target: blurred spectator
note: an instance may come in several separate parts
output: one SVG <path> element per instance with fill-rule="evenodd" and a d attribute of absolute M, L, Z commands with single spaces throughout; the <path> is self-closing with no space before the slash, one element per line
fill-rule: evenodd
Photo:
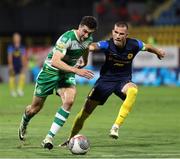
<path fill-rule="evenodd" d="M 14 33 L 12 39 L 12 44 L 9 45 L 7 49 L 8 55 L 8 59 L 9 77 L 9 84 L 11 96 L 16 97 L 17 95 L 22 96 L 24 95 L 23 89 L 24 87 L 25 79 L 25 75 L 27 62 L 25 49 L 21 44 L 21 35 L 18 33 Z M 17 85 L 17 89 L 16 86 L 16 77 L 18 80 Z"/>
<path fill-rule="evenodd" d="M 124 6 L 120 6 L 118 9 L 118 13 L 121 18 L 121 20 L 126 21 L 128 21 L 128 17 L 129 17 L 127 8 Z"/>
<path fill-rule="evenodd" d="M 133 14 L 132 12 L 130 19 L 131 17 L 131 22 L 133 25 L 137 25 L 141 23 L 142 18 L 140 14 L 135 10 L 134 9 Z"/>
<path fill-rule="evenodd" d="M 145 20 L 145 24 L 148 25 L 153 25 L 154 24 L 152 16 L 148 13 L 145 15 L 145 19 L 143 20 Z"/>
<path fill-rule="evenodd" d="M 106 10 L 105 5 L 104 7 L 103 3 L 98 3 L 96 7 L 96 11 L 98 15 L 101 15 L 105 14 Z"/>

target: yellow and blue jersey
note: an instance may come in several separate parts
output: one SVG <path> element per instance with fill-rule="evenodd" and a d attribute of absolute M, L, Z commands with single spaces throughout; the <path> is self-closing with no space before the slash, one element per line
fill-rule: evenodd
<path fill-rule="evenodd" d="M 100 73 L 100 77 L 99 77 L 90 93 L 89 92 L 88 98 L 99 102 L 99 105 L 103 105 L 111 94 L 113 93 L 119 97 L 123 100 L 125 100 L 126 96 L 122 91 L 121 91 L 125 84 L 131 82 L 132 70 L 132 62 L 134 58 L 139 51 L 144 49 L 144 45 L 142 41 L 128 38 L 124 47 L 120 49 L 114 44 L 113 39 L 111 39 L 107 41 L 101 41 L 97 43 L 99 48 L 105 54 L 106 58 L 105 62 L 101 69 Z"/>
<path fill-rule="evenodd" d="M 9 45 L 7 49 L 8 55 L 12 54 L 10 55 L 12 55 L 12 59 L 14 70 L 16 74 L 20 73 L 20 72 L 22 68 L 22 56 L 25 55 L 25 48 L 22 46 L 21 46 L 17 48 L 15 46 L 11 45 Z"/>
<path fill-rule="evenodd" d="M 143 50 L 144 45 L 142 41 L 135 39 L 127 38 L 126 45 L 122 48 L 121 49 L 116 46 L 113 41 L 113 39 L 112 39 L 105 41 L 101 41 L 97 43 L 102 52 L 105 54 L 106 58 L 105 62 L 102 67 L 100 73 L 100 75 L 106 78 L 110 77 L 111 80 L 117 80 L 122 77 L 127 76 L 131 77 L 132 71 L 132 62 L 134 58 L 139 51 Z"/>

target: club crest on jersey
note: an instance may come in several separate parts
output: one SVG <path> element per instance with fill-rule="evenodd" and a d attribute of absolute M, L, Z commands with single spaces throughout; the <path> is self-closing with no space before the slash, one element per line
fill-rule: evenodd
<path fill-rule="evenodd" d="M 58 46 L 58 48 L 63 49 L 65 48 L 65 44 L 63 43 L 59 43 Z"/>
<path fill-rule="evenodd" d="M 42 92 L 40 87 L 38 87 L 37 89 L 36 87 L 36 92 L 37 94 L 41 94 Z"/>
<path fill-rule="evenodd" d="M 132 53 L 128 53 L 128 54 L 127 58 L 130 59 L 134 58 L 133 57 L 133 54 Z"/>
<path fill-rule="evenodd" d="M 21 51 L 14 51 L 13 55 L 16 57 L 19 57 L 21 53 L 19 52 Z"/>

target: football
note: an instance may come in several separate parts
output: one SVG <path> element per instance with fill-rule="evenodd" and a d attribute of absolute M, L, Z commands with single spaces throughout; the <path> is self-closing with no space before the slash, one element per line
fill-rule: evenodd
<path fill-rule="evenodd" d="M 89 151 L 90 147 L 90 144 L 88 140 L 85 136 L 79 134 L 77 135 L 76 135 L 70 139 L 69 143 L 68 147 L 69 145 L 69 150 L 70 150 L 72 154 L 80 155 L 84 155 L 85 154 Z"/>

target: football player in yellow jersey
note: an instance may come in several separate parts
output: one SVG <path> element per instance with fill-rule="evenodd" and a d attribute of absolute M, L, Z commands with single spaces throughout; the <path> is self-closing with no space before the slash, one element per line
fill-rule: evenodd
<path fill-rule="evenodd" d="M 136 99 L 137 93 L 138 93 L 138 89 L 136 84 L 132 82 L 132 63 L 135 56 L 141 51 L 146 51 L 155 54 L 161 61 L 165 56 L 165 51 L 161 49 L 153 47 L 152 45 L 143 43 L 141 40 L 136 39 L 128 38 L 128 26 L 126 22 L 118 22 L 114 25 L 114 29 L 112 31 L 112 38 L 108 40 L 102 41 L 95 43 L 90 43 L 89 50 L 93 52 L 100 50 L 105 54 L 106 58 L 104 63 L 101 68 L 100 72 L 100 76 L 96 82 L 94 86 L 90 92 L 84 105 L 75 118 L 73 126 L 70 134 L 68 140 L 60 146 L 67 146 L 70 138 L 79 133 L 79 132 L 83 127 L 85 121 L 93 112 L 98 105 L 103 105 L 111 95 L 113 93 L 124 101 L 120 107 L 119 112 L 115 121 L 110 131 L 110 137 L 117 139 L 119 136 L 118 131 L 124 121 L 131 110 Z"/>
<path fill-rule="evenodd" d="M 8 59 L 9 77 L 9 86 L 10 88 L 11 96 L 16 97 L 17 95 L 22 96 L 24 95 L 23 88 L 24 88 L 25 78 L 25 72 L 27 63 L 26 52 L 25 54 L 25 49 L 21 44 L 21 35 L 18 33 L 14 33 L 13 36 L 12 40 L 12 44 L 8 46 L 7 53 L 8 51 Z M 18 77 L 17 89 L 16 87 L 16 77 Z"/>

